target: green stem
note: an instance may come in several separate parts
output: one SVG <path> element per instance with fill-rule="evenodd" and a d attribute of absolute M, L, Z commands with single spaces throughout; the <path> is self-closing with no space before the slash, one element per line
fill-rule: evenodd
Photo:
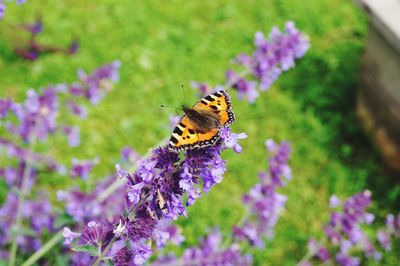
<path fill-rule="evenodd" d="M 21 230 L 22 222 L 22 212 L 23 206 L 25 202 L 25 197 L 27 186 L 27 180 L 29 176 L 31 169 L 31 162 L 29 158 L 26 160 L 26 164 L 22 178 L 21 187 L 18 196 L 17 214 L 16 218 L 16 222 L 14 226 L 13 225 L 14 233 L 13 240 L 11 245 L 9 262 L 9 266 L 15 266 L 17 252 L 18 250 L 18 246 L 17 241 L 18 235 Z"/>
<path fill-rule="evenodd" d="M 61 242 L 63 229 L 62 228 L 59 232 L 40 249 L 37 251 L 26 260 L 22 265 L 23 266 L 27 266 L 31 265 L 41 258 L 43 256 L 53 247 L 58 244 L 59 240 Z M 107 199 L 109 195 L 110 195 L 120 187 L 125 184 L 126 184 L 127 180 L 125 179 L 117 179 L 110 185 L 100 194 L 98 195 L 97 200 L 98 202 L 102 202 Z M 144 155 L 144 158 L 150 156 L 151 152 L 150 150 L 149 152 Z M 165 139 L 160 142 L 158 146 L 163 145 L 166 141 Z M 136 163 L 131 170 L 134 171 L 137 167 Z"/>
<path fill-rule="evenodd" d="M 104 259 L 104 257 L 108 252 L 109 251 L 116 240 L 116 237 L 113 237 L 113 238 L 104 250 L 104 252 L 101 252 L 101 247 L 103 246 L 99 245 L 99 254 L 97 259 L 94 263 L 93 266 L 98 266 L 100 262 Z"/>
<path fill-rule="evenodd" d="M 51 249 L 58 243 L 62 240 L 63 236 L 62 235 L 62 230 L 60 230 L 44 245 L 37 251 L 24 262 L 21 266 L 28 266 L 32 265 L 38 260 Z"/>

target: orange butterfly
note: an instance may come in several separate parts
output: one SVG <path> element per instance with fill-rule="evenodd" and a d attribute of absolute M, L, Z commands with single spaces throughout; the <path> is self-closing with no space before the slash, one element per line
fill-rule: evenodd
<path fill-rule="evenodd" d="M 214 145 L 220 137 L 220 129 L 236 121 L 231 106 L 230 98 L 226 90 L 221 90 L 204 97 L 191 108 L 184 106 L 183 110 L 185 114 L 175 128 L 170 139 L 168 146 L 170 150 L 177 152 L 186 149 L 197 148 L 201 148 Z"/>

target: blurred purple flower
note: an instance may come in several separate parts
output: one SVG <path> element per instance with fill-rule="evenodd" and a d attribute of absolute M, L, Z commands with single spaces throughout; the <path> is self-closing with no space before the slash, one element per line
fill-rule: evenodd
<path fill-rule="evenodd" d="M 7 116 L 9 110 L 10 110 L 12 103 L 13 102 L 9 99 L 0 99 L 0 119 L 5 117 L 6 116 Z"/>
<path fill-rule="evenodd" d="M 33 35 L 36 35 L 42 32 L 43 30 L 43 26 L 42 19 L 39 17 L 37 17 L 34 23 L 29 23 L 22 25 L 23 28 L 28 31 Z"/>
<path fill-rule="evenodd" d="M 87 118 L 87 110 L 85 106 L 76 104 L 74 101 L 68 101 L 66 104 L 67 107 L 70 111 L 72 113 L 79 116 L 82 120 L 83 119 Z"/>
<path fill-rule="evenodd" d="M 1 20 L 4 16 L 5 11 L 6 7 L 4 3 L 3 4 L 2 0 L 0 0 L 0 18 Z"/>
<path fill-rule="evenodd" d="M 75 54 L 75 52 L 76 54 L 79 48 L 79 42 L 76 38 L 75 40 L 73 40 L 67 50 L 67 53 L 71 55 Z"/>
<path fill-rule="evenodd" d="M 69 191 L 57 191 L 57 197 L 59 201 L 65 202 L 65 208 L 67 213 L 73 218 L 75 222 L 85 224 L 94 219 L 97 221 L 104 223 L 111 222 L 116 213 L 122 212 L 125 205 L 124 188 L 122 187 L 118 189 L 104 201 L 99 202 L 97 198 L 109 185 L 115 181 L 116 177 L 111 175 L 106 179 L 98 184 L 96 188 L 91 192 L 85 193 L 76 188 Z"/>
<path fill-rule="evenodd" d="M 67 136 L 67 140 L 70 147 L 76 147 L 80 145 L 80 135 L 79 131 L 80 131 L 79 127 L 75 126 L 72 127 L 68 126 L 64 126 L 63 130 L 66 136 Z"/>
<path fill-rule="evenodd" d="M 198 82 L 194 81 L 190 81 L 190 84 L 191 88 L 196 89 L 199 91 L 199 96 L 202 97 L 203 97 L 211 93 L 214 89 L 205 83 Z"/>
<path fill-rule="evenodd" d="M 97 157 L 91 160 L 79 160 L 75 158 L 72 159 L 72 164 L 71 168 L 70 173 L 71 178 L 76 178 L 78 177 L 86 181 L 89 175 L 89 174 L 92 170 L 94 165 L 98 163 L 99 159 Z"/>
<path fill-rule="evenodd" d="M 259 248 L 265 247 L 262 238 L 263 237 L 270 239 L 274 236 L 274 228 L 279 218 L 280 213 L 283 211 L 287 200 L 286 196 L 276 192 L 276 189 L 284 185 L 283 178 L 285 171 L 282 169 L 290 168 L 287 164 L 291 150 L 290 145 L 286 142 L 278 144 L 271 140 L 266 141 L 268 150 L 272 153 L 269 159 L 269 172 L 262 172 L 259 174 L 260 182 L 253 187 L 248 194 L 244 194 L 243 201 L 248 210 L 249 216 L 243 223 L 243 226 L 235 226 L 233 229 L 233 233 L 236 239 L 241 241 L 246 240 L 252 245 Z"/>
<path fill-rule="evenodd" d="M 249 81 L 239 75 L 232 70 L 228 69 L 226 73 L 226 77 L 227 83 L 231 85 L 231 87 L 237 90 L 239 99 L 243 99 L 246 98 L 249 103 L 254 103 L 257 98 L 258 98 L 259 94 L 257 90 L 257 82 L 255 81 Z"/>
<path fill-rule="evenodd" d="M 70 245 L 73 241 L 76 238 L 81 236 L 81 233 L 78 233 L 71 231 L 71 229 L 67 227 L 64 227 L 63 232 L 63 237 L 65 238 L 64 245 Z"/>
<path fill-rule="evenodd" d="M 78 70 L 78 76 L 82 84 L 77 84 L 73 87 L 70 88 L 71 93 L 84 96 L 93 104 L 97 104 L 104 96 L 106 91 L 109 91 L 111 88 L 111 83 L 117 82 L 119 79 L 119 73 L 118 71 L 121 65 L 121 62 L 117 60 L 110 64 L 104 65 L 93 72 L 89 75 L 82 70 Z"/>
<path fill-rule="evenodd" d="M 127 146 L 122 148 L 121 153 L 122 160 L 123 160 L 129 163 L 135 163 L 139 160 L 141 156 L 134 150 L 130 147 Z"/>
<path fill-rule="evenodd" d="M 330 207 L 339 209 L 330 213 L 330 221 L 324 226 L 324 232 L 327 239 L 325 246 L 318 246 L 327 250 L 332 247 L 332 256 L 338 264 L 343 266 L 352 265 L 360 265 L 363 253 L 366 258 L 372 258 L 376 260 L 380 260 L 382 255 L 376 249 L 362 228 L 363 224 L 367 225 L 371 224 L 374 219 L 374 215 L 365 211 L 371 201 L 371 192 L 367 190 L 348 198 L 345 202 L 341 203 L 340 199 L 335 196 L 330 197 Z M 383 231 L 378 235 L 378 239 L 382 244 L 386 248 L 391 245 Z M 309 250 L 314 258 L 318 258 L 319 261 L 326 261 L 314 250 Z M 339 245 L 339 251 L 337 248 Z"/>

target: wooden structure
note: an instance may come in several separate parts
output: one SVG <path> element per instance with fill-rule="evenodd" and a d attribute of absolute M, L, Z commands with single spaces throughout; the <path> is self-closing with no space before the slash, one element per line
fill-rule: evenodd
<path fill-rule="evenodd" d="M 358 0 L 357 2 L 361 5 L 368 14 L 369 24 L 365 53 L 363 59 L 360 87 L 358 92 L 357 103 L 357 114 L 360 119 L 367 134 L 371 137 L 378 148 L 381 152 L 385 161 L 395 171 L 400 172 L 400 0 Z"/>

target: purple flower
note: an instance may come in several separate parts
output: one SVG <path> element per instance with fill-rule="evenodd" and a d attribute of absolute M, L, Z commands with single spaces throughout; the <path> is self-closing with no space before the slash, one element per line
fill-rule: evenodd
<path fill-rule="evenodd" d="M 308 242 L 308 250 L 313 254 L 314 254 L 323 262 L 329 261 L 330 257 L 328 250 L 317 242 L 315 239 L 310 239 Z"/>
<path fill-rule="evenodd" d="M 5 4 L 0 1 L 0 19 L 4 17 L 4 12 L 6 8 Z"/>
<path fill-rule="evenodd" d="M 81 95 L 89 99 L 92 104 L 97 104 L 104 96 L 106 91 L 109 91 L 111 88 L 111 82 L 115 82 L 119 80 L 119 75 L 118 71 L 121 65 L 121 61 L 115 61 L 111 64 L 105 65 L 99 68 L 89 75 L 88 75 L 82 70 L 78 71 L 78 75 L 81 82 L 81 84 L 77 84 L 73 87 L 70 88 L 72 94 Z"/>
<path fill-rule="evenodd" d="M 80 131 L 79 127 L 73 126 L 75 127 L 64 126 L 63 130 L 67 137 L 67 140 L 70 147 L 76 147 L 80 145 Z"/>
<path fill-rule="evenodd" d="M 146 245 L 141 245 L 143 246 L 138 247 L 136 251 L 135 257 L 134 258 L 134 262 L 136 265 L 140 265 L 144 264 L 145 261 L 151 256 L 152 252 L 151 248 L 150 247 Z"/>
<path fill-rule="evenodd" d="M 24 23 L 23 28 L 28 31 L 33 35 L 36 35 L 42 32 L 43 28 L 43 24 L 41 19 L 39 16 L 34 23 L 30 24 L 25 24 Z"/>
<path fill-rule="evenodd" d="M 81 234 L 82 239 L 86 242 L 86 243 L 98 246 L 106 246 L 111 240 L 113 236 L 112 227 L 105 224 L 97 223 L 93 221 L 90 221 L 84 228 Z"/>
<path fill-rule="evenodd" d="M 197 89 L 199 91 L 200 97 L 203 97 L 211 93 L 213 90 L 210 86 L 204 83 L 194 81 L 190 81 L 190 85 L 193 89 Z"/>
<path fill-rule="evenodd" d="M 127 233 L 127 237 L 135 242 L 138 242 L 139 240 L 148 239 L 153 235 L 153 232 L 157 222 L 156 220 L 146 215 L 141 217 L 140 216 L 135 218 L 135 219 L 125 221 L 126 225 Z"/>
<path fill-rule="evenodd" d="M 22 215 L 29 221 L 31 229 L 38 233 L 41 233 L 45 231 L 54 231 L 55 229 L 53 224 L 55 217 L 53 216 L 51 203 L 48 200 L 48 196 L 43 192 L 41 192 L 37 200 L 31 200 L 25 202 Z"/>
<path fill-rule="evenodd" d="M 238 246 L 234 244 L 226 248 L 222 248 L 222 237 L 220 233 L 217 229 L 213 229 L 215 230 L 206 236 L 201 242 L 199 247 L 195 247 L 189 248 L 185 250 L 182 257 L 183 261 L 183 265 L 241 265 L 245 266 L 248 265 L 252 265 L 252 260 L 251 256 L 243 256 Z M 169 262 L 172 266 L 174 263 Z"/>
<path fill-rule="evenodd" d="M 130 187 L 127 193 L 128 198 L 130 202 L 131 203 L 135 205 L 138 203 L 139 203 L 140 199 L 141 192 L 144 185 L 144 183 L 142 182 L 139 183 L 134 185 Z"/>
<path fill-rule="evenodd" d="M 132 251 L 126 247 L 122 247 L 116 254 L 112 256 L 114 265 L 117 266 L 123 266 L 132 265 L 132 260 L 133 262 L 134 255 L 133 251 Z"/>
<path fill-rule="evenodd" d="M 330 208 L 337 208 L 335 207 L 340 206 L 341 202 L 340 200 L 337 196 L 333 195 L 332 195 L 329 200 L 329 204 Z"/>
<path fill-rule="evenodd" d="M 79 44 L 78 40 L 73 40 L 68 48 L 67 53 L 71 55 L 75 54 L 75 52 L 76 54 L 79 48 Z"/>
<path fill-rule="evenodd" d="M 261 91 L 268 90 L 274 81 L 278 78 L 281 73 L 295 66 L 295 59 L 302 57 L 309 47 L 308 37 L 296 29 L 293 22 L 287 22 L 285 26 L 285 31 L 281 32 L 276 26 L 270 32 L 268 40 L 261 31 L 256 33 L 254 39 L 255 50 L 252 55 L 248 55 L 242 54 L 236 57 L 236 62 L 244 67 L 255 79 L 261 81 L 259 86 Z M 240 99 L 246 97 L 249 102 L 254 102 L 258 95 L 255 82 L 247 80 L 229 69 L 226 75 L 228 82 L 234 89 L 238 90 Z"/>
<path fill-rule="evenodd" d="M 140 159 L 140 155 L 130 147 L 126 146 L 121 150 L 121 154 L 122 160 L 123 160 L 130 163 L 135 163 Z"/>
<path fill-rule="evenodd" d="M 229 128 L 224 128 L 222 134 L 221 134 L 226 147 L 231 148 L 237 153 L 239 153 L 242 151 L 242 147 L 238 144 L 238 140 L 247 138 L 247 134 L 245 133 L 235 134 L 237 133 L 231 133 Z"/>
<path fill-rule="evenodd" d="M 72 101 L 68 101 L 66 104 L 70 112 L 74 114 L 79 116 L 81 119 L 85 119 L 87 116 L 87 110 L 85 106 L 76 104 L 76 103 Z"/>
<path fill-rule="evenodd" d="M 98 195 L 104 191 L 116 178 L 115 176 L 109 176 L 108 178 L 98 184 L 96 188 L 91 192 L 85 193 L 76 188 L 69 191 L 57 191 L 57 200 L 65 202 L 65 210 L 77 223 L 87 223 L 94 219 L 104 223 L 112 221 L 115 214 L 121 212 L 125 206 L 125 199 L 124 195 L 125 189 L 122 187 L 118 189 L 106 199 L 101 202 L 97 199 Z"/>
<path fill-rule="evenodd" d="M 254 103 L 257 98 L 258 98 L 259 94 L 257 90 L 257 82 L 255 81 L 249 81 L 239 75 L 232 70 L 228 69 L 225 75 L 226 76 L 227 84 L 230 84 L 232 88 L 237 90 L 239 99 L 243 99 L 245 98 L 247 99 L 249 103 Z"/>
<path fill-rule="evenodd" d="M 81 234 L 79 233 L 74 232 L 69 229 L 71 228 L 65 227 L 64 226 L 63 232 L 63 236 L 65 239 L 64 244 L 66 245 L 70 245 L 73 241 L 76 238 L 81 236 Z"/>
<path fill-rule="evenodd" d="M 175 128 L 176 126 L 179 122 L 181 118 L 179 117 L 181 116 L 171 115 L 170 116 L 170 126 L 171 128 Z"/>
<path fill-rule="evenodd" d="M 272 155 L 269 159 L 269 173 L 264 172 L 260 173 L 260 183 L 256 184 L 250 191 L 249 193 L 244 195 L 243 201 L 248 210 L 249 216 L 244 222 L 244 226 L 238 226 L 234 227 L 233 232 L 236 239 L 241 241 L 246 240 L 252 245 L 261 248 L 265 245 L 261 237 L 272 238 L 274 234 L 274 229 L 279 217 L 285 206 L 287 200 L 286 196 L 276 192 L 276 189 L 284 185 L 282 178 L 285 173 L 284 168 L 290 168 L 287 164 L 290 153 L 290 147 L 287 142 L 283 142 L 279 145 L 271 140 L 267 140 L 267 146 L 272 154 Z"/>
<path fill-rule="evenodd" d="M 340 199 L 335 196 L 331 196 L 330 201 L 330 208 L 336 208 L 335 212 L 331 210 L 329 223 L 325 224 L 324 231 L 327 241 L 325 249 L 332 247 L 336 254 L 331 254 L 339 265 L 359 265 L 362 257 L 353 256 L 356 254 L 359 256 L 365 255 L 365 257 L 377 260 L 381 259 L 381 253 L 378 252 L 362 228 L 363 224 L 370 225 L 374 219 L 374 215 L 365 211 L 371 201 L 371 192 L 367 190 L 366 191 L 356 194 L 342 203 Z M 387 248 L 390 243 L 390 238 L 388 243 L 387 235 L 382 230 L 378 235 L 383 246 Z M 313 253 L 320 261 L 324 261 L 322 257 L 318 256 L 317 253 Z M 336 248 L 339 246 L 339 250 Z"/>
<path fill-rule="evenodd" d="M 156 243 L 156 246 L 159 248 L 164 247 L 166 243 L 170 236 L 168 232 L 161 231 L 161 230 L 156 229 L 153 231 L 153 235 L 152 238 L 155 239 Z"/>
<path fill-rule="evenodd" d="M 73 160 L 72 158 L 72 166 L 70 172 L 70 176 L 73 178 L 79 177 L 85 180 L 87 179 L 94 165 L 98 163 L 98 158 L 96 158 L 92 160 L 83 160 L 81 161 L 74 158 Z"/>
<path fill-rule="evenodd" d="M 12 101 L 9 99 L 0 99 L 0 119 L 7 116 L 8 111 L 11 109 Z M 1 2 L 0 4 L 0 15 L 1 13 Z M 1 18 L 1 14 L 0 16 Z"/>
<path fill-rule="evenodd" d="M 382 247 L 387 251 L 391 250 L 391 241 L 390 234 L 386 232 L 383 230 L 378 230 L 377 234 L 377 238 Z"/>

